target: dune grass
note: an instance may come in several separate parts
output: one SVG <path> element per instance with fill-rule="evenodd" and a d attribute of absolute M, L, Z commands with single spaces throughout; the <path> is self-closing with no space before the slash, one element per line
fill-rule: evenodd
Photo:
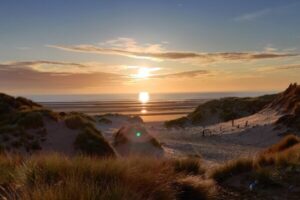
<path fill-rule="evenodd" d="M 85 129 L 80 132 L 78 136 L 77 136 L 74 144 L 76 149 L 85 154 L 107 156 L 115 156 L 115 153 L 113 149 L 110 145 L 101 134 L 99 134 L 97 130 L 93 128 L 90 127 L 86 127 Z"/>
<path fill-rule="evenodd" d="M 208 177 L 215 180 L 220 188 L 219 195 L 224 199 L 274 199 L 274 195 L 279 199 L 299 199 L 300 165 L 300 144 L 295 142 L 300 138 L 293 136 L 288 136 L 284 139 L 256 156 L 251 158 L 242 158 L 228 162 L 217 167 L 208 172 Z"/>
<path fill-rule="evenodd" d="M 263 153 L 267 154 L 270 153 L 277 153 L 285 150 L 295 145 L 300 143 L 300 138 L 294 135 L 289 135 L 285 137 L 278 143 L 273 145 L 265 151 Z"/>
<path fill-rule="evenodd" d="M 205 125 L 217 123 L 231 120 L 251 115 L 259 111 L 271 102 L 278 95 L 266 95 L 258 97 L 245 97 L 241 98 L 237 97 L 229 97 L 218 99 L 211 100 L 199 105 L 195 110 L 187 115 L 187 116 L 172 120 L 166 121 L 164 125 L 168 128 L 174 127 L 177 128 L 182 128 L 188 125 Z M 213 120 L 206 120 L 208 119 L 215 119 Z"/>
<path fill-rule="evenodd" d="M 283 173 L 287 170 L 297 170 L 300 166 L 300 138 L 296 136 L 287 136 L 276 144 L 272 146 L 255 157 L 251 158 L 242 158 L 235 160 L 231 161 L 220 166 L 210 172 L 210 177 L 220 183 L 224 182 L 226 180 L 235 176 L 238 176 L 244 173 L 248 173 L 250 176 L 262 181 L 260 182 L 271 182 L 270 180 L 274 179 L 274 174 L 278 172 Z"/>
<path fill-rule="evenodd" d="M 70 158 L 55 154 L 51 155 L 37 155 L 26 158 L 15 156 L 8 157 L 3 155 L 0 156 L 0 194 L 1 198 L 11 199 L 38 200 L 42 199 L 47 200 L 67 200 L 71 199 L 75 200 L 88 199 L 119 199 L 134 200 L 147 199 L 151 200 L 179 199 L 210 199 L 215 193 L 214 182 L 210 180 L 203 181 L 199 176 L 190 176 L 175 169 L 174 160 L 135 157 L 114 159 L 110 158 L 102 159 L 94 157 L 81 156 Z"/>
<path fill-rule="evenodd" d="M 199 175 L 204 174 L 205 170 L 203 167 L 203 165 L 201 159 L 196 157 L 189 157 L 185 158 L 181 158 L 174 160 L 174 163 L 173 163 L 175 171 L 178 172 L 185 173 L 191 175 Z"/>

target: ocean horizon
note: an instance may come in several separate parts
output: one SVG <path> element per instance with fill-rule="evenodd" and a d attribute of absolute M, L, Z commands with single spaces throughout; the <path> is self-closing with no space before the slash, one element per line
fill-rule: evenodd
<path fill-rule="evenodd" d="M 38 102 L 78 102 L 89 101 L 87 102 L 94 101 L 138 101 L 138 93 L 124 93 L 122 94 L 50 94 L 44 95 L 46 94 L 38 95 L 23 95 L 23 96 L 31 99 Z M 214 99 L 226 97 L 253 97 L 268 94 L 273 94 L 278 91 L 260 91 L 242 92 L 244 91 L 238 92 L 197 92 L 175 93 L 149 93 L 150 97 L 149 101 L 176 100 L 182 100 L 205 99 Z"/>
<path fill-rule="evenodd" d="M 273 93 L 275 92 L 208 92 L 202 93 L 161 93 L 149 94 L 149 99 L 146 103 L 142 103 L 139 99 L 139 94 L 106 94 L 72 95 L 43 95 L 25 96 L 41 104 L 47 108 L 51 109 L 57 112 L 72 112 L 70 111 L 81 112 L 90 115 L 101 115 L 110 113 L 114 113 L 127 115 L 138 116 L 142 117 L 144 121 L 148 122 L 159 121 L 164 121 L 178 118 L 186 115 L 194 110 L 199 105 L 211 99 L 215 99 L 227 97 L 253 97 Z"/>

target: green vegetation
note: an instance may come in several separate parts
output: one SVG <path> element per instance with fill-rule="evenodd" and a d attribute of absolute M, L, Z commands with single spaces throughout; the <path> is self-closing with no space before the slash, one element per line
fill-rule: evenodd
<path fill-rule="evenodd" d="M 34 151 L 40 149 L 40 142 L 46 135 L 34 134 L 43 131 L 45 133 L 44 122 L 44 118 L 48 117 L 52 119 L 57 119 L 53 112 L 45 109 L 40 105 L 22 97 L 15 98 L 4 94 L 0 94 L 0 138 L 3 143 L 1 147 L 5 150 L 12 149 L 24 149 L 29 152 Z M 33 138 L 35 141 L 33 142 Z"/>
<path fill-rule="evenodd" d="M 258 97 L 247 97 L 243 98 L 233 97 L 223 98 L 216 100 L 212 100 L 207 102 L 200 105 L 191 113 L 185 117 L 182 117 L 178 119 L 172 120 L 165 122 L 165 126 L 170 128 L 171 127 L 183 127 L 187 125 L 207 125 L 226 121 L 251 115 L 259 111 L 271 102 L 277 95 L 265 95 Z"/>
<path fill-rule="evenodd" d="M 113 149 L 110 145 L 97 130 L 93 129 L 94 128 L 87 127 L 78 135 L 75 141 L 75 148 L 83 153 L 87 154 L 91 154 L 105 156 L 113 156 L 116 154 L 115 153 Z"/>
<path fill-rule="evenodd" d="M 43 117 L 43 115 L 38 111 L 30 111 L 28 112 L 22 112 L 17 122 L 19 126 L 20 126 L 27 129 L 36 129 L 44 126 Z"/>
<path fill-rule="evenodd" d="M 0 192 L 1 198 L 8 199 L 41 200 L 70 200 L 93 199 L 98 200 L 115 199 L 138 200 L 144 199 L 155 200 L 175 199 L 196 200 L 213 198 L 216 194 L 214 183 L 212 180 L 202 180 L 200 176 L 191 176 L 175 171 L 173 160 L 135 157 L 129 158 L 120 158 L 116 159 L 110 158 L 103 159 L 84 156 L 69 158 L 58 155 L 52 155 L 34 156 L 27 158 L 23 158 L 16 156 L 9 157 L 2 155 L 0 157 L 0 184 L 1 188 Z"/>
<path fill-rule="evenodd" d="M 72 113 L 67 114 L 64 118 L 65 123 L 68 128 L 72 129 L 76 129 L 80 131 L 80 132 L 76 138 L 74 143 L 75 149 L 79 150 L 82 153 L 91 155 L 108 156 L 115 156 L 115 152 L 111 146 L 102 135 L 101 132 L 96 129 L 93 123 L 94 119 L 88 116 L 81 113 L 72 112 Z"/>
<path fill-rule="evenodd" d="M 98 120 L 99 123 L 106 124 L 112 124 L 112 121 L 104 117 L 100 117 Z"/>

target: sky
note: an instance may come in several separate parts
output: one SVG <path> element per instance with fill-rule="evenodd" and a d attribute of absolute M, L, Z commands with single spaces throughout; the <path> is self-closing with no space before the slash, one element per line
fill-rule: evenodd
<path fill-rule="evenodd" d="M 285 89 L 292 82 L 300 82 L 300 1 L 296 0 L 225 0 L 114 0 L 1 0 L 0 12 L 0 92 L 17 95 L 48 94 L 90 94 L 113 93 L 135 93 L 146 91 L 153 93 L 177 92 L 278 91 Z"/>

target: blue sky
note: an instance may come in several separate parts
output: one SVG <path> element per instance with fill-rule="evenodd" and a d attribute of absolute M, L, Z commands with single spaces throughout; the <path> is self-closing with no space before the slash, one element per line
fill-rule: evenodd
<path fill-rule="evenodd" d="M 113 75 L 121 75 L 120 84 L 128 91 L 138 91 L 143 89 L 155 91 L 156 86 L 151 84 L 150 76 L 143 80 L 128 80 L 128 76 L 140 67 L 157 68 L 155 76 L 168 75 L 168 83 L 163 83 L 167 86 L 159 92 L 177 91 L 169 87 L 175 81 L 172 74 L 190 72 L 194 76 L 186 77 L 181 77 L 180 81 L 185 87 L 179 87 L 178 91 L 210 91 L 223 90 L 220 86 L 224 86 L 224 90 L 260 90 L 280 89 L 289 82 L 300 80 L 299 76 L 294 75 L 298 68 L 298 56 L 300 45 L 300 2 L 295 0 L 269 0 L 265 1 L 257 0 L 246 1 L 234 0 L 187 0 L 153 1 L 131 0 L 64 0 L 28 0 L 24 1 L 8 0 L 2 0 L 0 8 L 0 66 L 8 68 L 21 67 L 45 73 L 55 73 L 59 72 L 70 73 L 104 73 L 113 72 Z M 267 53 L 275 54 L 262 59 L 253 58 L 249 59 L 232 57 L 228 59 L 221 55 L 214 55 L 213 61 L 207 56 L 200 61 L 190 57 L 181 58 L 158 55 L 137 56 L 137 53 L 171 53 L 191 52 L 198 54 L 221 53 Z M 265 87 L 251 87 L 248 83 L 234 88 L 238 78 L 251 74 L 256 75 L 258 71 L 265 74 L 261 78 L 269 81 Z M 72 93 L 77 93 L 81 91 L 96 93 L 111 90 L 117 93 L 121 91 L 114 87 L 115 81 L 111 87 L 102 87 L 96 83 L 83 85 L 80 91 L 70 87 L 71 83 L 67 83 L 65 88 Z M 220 78 L 224 74 L 237 80 L 227 85 L 217 80 L 208 80 L 208 77 Z M 25 90 L 15 82 L 14 88 L 3 86 L 0 89 L 17 93 Z M 29 83 L 25 91 L 29 93 L 41 93 L 43 89 L 32 87 Z M 88 64 L 91 69 L 84 71 L 71 66 L 75 64 Z M 286 68 L 290 69 L 283 73 L 270 72 L 272 67 Z M 201 80 L 205 83 L 201 88 L 190 87 Z M 284 76 L 280 84 L 273 85 L 279 75 Z M 127 70 L 119 70 L 120 66 L 138 66 Z M 89 49 L 86 48 L 74 51 L 74 47 L 88 45 Z M 111 48 L 127 51 L 122 53 L 110 52 Z M 52 93 L 61 93 L 50 86 L 46 88 Z M 91 47 L 106 48 L 104 52 L 103 49 L 91 52 Z M 203 75 L 207 73 L 206 77 L 195 75 L 195 71 Z M 240 81 L 249 82 L 249 77 Z M 156 78 L 157 82 L 162 82 L 161 78 Z M 36 61 L 48 61 L 40 63 Z M 5 82 L 1 85 L 9 85 Z M 285 56 L 281 54 L 290 54 Z M 81 86 L 76 84 L 77 88 Z"/>

